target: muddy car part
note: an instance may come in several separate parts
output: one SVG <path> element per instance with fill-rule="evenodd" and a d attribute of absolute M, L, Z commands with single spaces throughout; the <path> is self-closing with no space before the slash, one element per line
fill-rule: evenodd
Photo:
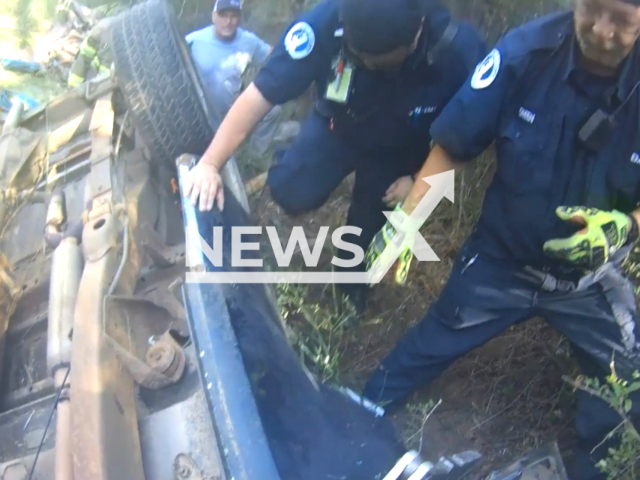
<path fill-rule="evenodd" d="M 567 475 L 560 452 L 556 443 L 531 452 L 511 464 L 488 475 L 484 480 L 567 480 Z"/>
<path fill-rule="evenodd" d="M 205 478 L 222 478 L 220 450 L 209 418 L 203 387 L 198 378 L 196 357 L 181 301 L 168 291 L 184 272 L 183 229 L 169 230 L 165 225 L 181 225 L 180 211 L 168 186 L 163 187 L 153 175 L 153 163 L 118 99 L 120 90 L 110 78 L 60 96 L 24 118 L 10 137 L 0 137 L 0 162 L 6 211 L 0 242 L 0 373 L 0 479 L 32 475 L 40 480 L 87 479 L 143 479 L 174 480 L 177 460 L 188 456 Z M 143 372 L 163 381 L 153 385 L 135 375 L 126 360 L 130 355 L 143 364 Z M 128 324 L 123 318 L 136 321 L 131 329 Z M 113 346 L 114 338 L 125 354 Z"/>
<path fill-rule="evenodd" d="M 2 130 L 2 134 L 7 134 L 14 130 L 19 124 L 22 117 L 24 113 L 25 107 L 24 103 L 17 97 L 13 102 L 11 108 L 8 113 L 3 125 Z"/>
<path fill-rule="evenodd" d="M 71 417 L 68 376 L 71 363 L 71 341 L 74 324 L 75 307 L 83 266 L 83 259 L 81 250 L 76 239 L 72 237 L 63 240 L 55 249 L 52 255 L 51 268 L 52 272 L 50 285 L 48 314 L 49 318 L 47 329 L 47 368 L 54 380 L 54 389 L 59 390 L 60 394 L 57 406 L 55 465 L 55 478 L 66 479 L 73 478 L 73 461 L 71 443 Z"/>
<path fill-rule="evenodd" d="M 129 372 L 138 385 L 149 389 L 158 390 L 178 382 L 184 373 L 186 358 L 181 345 L 176 341 L 169 328 L 180 320 L 172 318 L 166 309 L 149 300 L 131 297 L 106 296 L 104 299 L 104 319 L 110 320 L 103 323 L 103 336 L 122 364 Z M 153 322 L 149 322 L 148 318 L 154 318 Z"/>

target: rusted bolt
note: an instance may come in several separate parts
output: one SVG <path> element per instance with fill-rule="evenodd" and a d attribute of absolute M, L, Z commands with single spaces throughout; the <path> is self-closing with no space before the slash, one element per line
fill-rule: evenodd
<path fill-rule="evenodd" d="M 155 363 L 156 363 L 160 362 L 167 352 L 163 350 L 159 349 L 154 349 L 154 350 L 150 352 L 149 359 Z"/>
<path fill-rule="evenodd" d="M 177 382 L 183 373 L 185 365 L 185 355 L 181 348 L 171 336 L 171 334 L 167 332 L 157 340 L 157 342 L 150 346 L 147 351 L 145 357 L 146 363 L 154 370 L 172 379 Z"/>
<path fill-rule="evenodd" d="M 204 477 L 198 467 L 193 460 L 187 454 L 180 453 L 174 461 L 174 469 L 175 477 L 182 480 L 203 480 Z"/>
<path fill-rule="evenodd" d="M 181 465 L 178 470 L 178 476 L 181 478 L 186 479 L 190 477 L 192 473 L 192 470 L 186 465 Z"/>
<path fill-rule="evenodd" d="M 148 349 L 146 357 L 147 363 L 153 368 L 161 372 L 165 372 L 172 364 L 175 358 L 175 351 L 172 346 L 162 342 L 157 342 Z"/>

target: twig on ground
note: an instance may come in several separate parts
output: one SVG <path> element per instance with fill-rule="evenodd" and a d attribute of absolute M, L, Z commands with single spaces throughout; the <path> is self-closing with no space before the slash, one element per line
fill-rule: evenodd
<path fill-rule="evenodd" d="M 406 438 L 405 443 L 409 444 L 419 435 L 421 435 L 420 440 L 418 452 L 422 451 L 422 434 L 427 421 L 438 406 L 443 402 L 441 398 L 436 404 L 425 413 L 422 419 L 421 425 L 419 429 L 413 433 L 413 434 Z"/>
<path fill-rule="evenodd" d="M 477 424 L 469 430 L 473 431 L 481 426 L 497 417 L 512 407 L 527 390 L 539 376 L 538 372 L 533 378 L 527 385 L 516 397 L 512 402 L 497 413 L 493 415 L 487 419 Z"/>
<path fill-rule="evenodd" d="M 421 429 L 421 433 L 423 431 L 426 424 L 426 423 L 433 413 L 438 406 L 442 404 L 442 400 L 441 398 L 425 417 L 422 424 Z M 422 450 L 423 440 L 424 436 L 422 434 L 421 436 L 419 446 L 419 450 L 417 451 L 421 452 Z"/>

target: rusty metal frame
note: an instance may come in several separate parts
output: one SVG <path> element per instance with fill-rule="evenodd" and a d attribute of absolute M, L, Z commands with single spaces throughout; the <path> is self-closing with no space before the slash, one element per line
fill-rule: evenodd
<path fill-rule="evenodd" d="M 170 324 L 160 326 L 166 330 L 145 353 L 149 354 L 155 346 L 160 345 L 164 346 L 175 354 L 174 361 L 163 371 L 156 368 L 146 360 L 142 358 L 142 352 L 135 346 L 129 312 L 131 307 L 137 307 L 166 310 L 162 307 L 144 298 L 123 296 L 112 296 L 106 295 L 104 299 L 103 316 L 103 336 L 122 364 L 128 371 L 136 383 L 146 388 L 157 390 L 175 383 L 180 379 L 185 368 L 185 357 L 180 347 L 169 333 Z M 158 322 L 157 318 L 152 318 L 146 321 Z M 166 312 L 166 316 L 170 318 L 170 313 Z"/>
<path fill-rule="evenodd" d="M 76 478 L 83 478 L 95 480 L 114 480 L 124 478 L 135 480 L 144 480 L 140 442 L 138 431 L 133 378 L 125 370 L 103 335 L 103 301 L 117 265 L 117 248 L 121 225 L 115 216 L 109 214 L 85 225 L 83 236 L 83 248 L 86 262 L 79 288 L 75 313 L 70 379 L 72 408 L 71 417 L 71 433 L 74 444 L 73 458 Z"/>
<path fill-rule="evenodd" d="M 134 379 L 123 366 L 104 333 L 104 325 L 112 320 L 104 316 L 103 303 L 118 271 L 120 238 L 124 229 L 128 228 L 118 214 L 119 209 L 113 205 L 112 182 L 113 149 L 111 144 L 115 118 L 111 92 L 97 100 L 92 114 L 90 130 L 92 139 L 91 168 L 87 181 L 89 186 L 90 206 L 83 216 L 85 224 L 82 234 L 82 244 L 85 263 L 77 295 L 71 356 L 70 390 L 71 404 L 71 436 L 73 443 L 74 477 L 96 480 L 144 480 L 143 466 L 136 408 Z"/>

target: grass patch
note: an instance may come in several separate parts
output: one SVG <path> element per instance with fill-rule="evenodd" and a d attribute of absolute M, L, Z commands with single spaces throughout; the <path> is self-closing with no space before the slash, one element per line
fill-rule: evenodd
<path fill-rule="evenodd" d="M 23 93 L 33 98 L 40 103 L 45 103 L 60 94 L 67 90 L 64 85 L 46 76 L 22 74 L 0 70 L 0 89 L 4 89 Z"/>
<path fill-rule="evenodd" d="M 293 333 L 293 345 L 298 354 L 300 359 L 321 382 L 341 383 L 341 362 L 346 344 L 344 340 L 347 327 L 347 320 L 354 312 L 346 302 L 338 304 L 337 295 L 326 295 L 314 300 L 307 285 L 287 284 L 279 284 L 277 289 L 278 303 L 283 318 Z"/>

